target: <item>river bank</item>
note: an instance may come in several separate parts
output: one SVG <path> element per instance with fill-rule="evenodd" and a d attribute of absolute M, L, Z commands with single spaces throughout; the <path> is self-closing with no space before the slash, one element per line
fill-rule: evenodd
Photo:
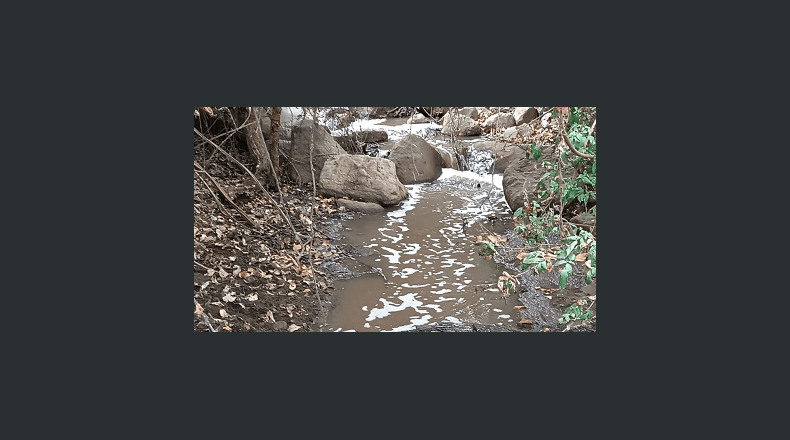
<path fill-rule="evenodd" d="M 351 213 L 338 206 L 334 198 L 321 196 L 306 188 L 283 183 L 281 193 L 263 194 L 237 167 L 221 159 L 208 160 L 212 151 L 196 147 L 194 188 L 195 206 L 195 300 L 194 331 L 349 331 L 348 323 L 356 320 L 355 331 L 547 331 L 563 331 L 567 327 L 556 324 L 560 312 L 576 299 L 595 297 L 595 291 L 582 291 L 577 272 L 565 291 L 545 294 L 552 282 L 552 273 L 533 278 L 528 274 L 519 275 L 522 285 L 519 293 L 503 299 L 494 282 L 503 269 L 515 271 L 515 252 L 509 260 L 505 251 L 490 261 L 469 251 L 476 235 L 488 232 L 505 238 L 512 234 L 512 219 L 501 190 L 502 174 L 469 176 L 452 169 L 444 169 L 443 178 L 431 184 L 409 185 L 410 193 L 418 194 L 379 214 Z M 402 136 L 417 132 L 430 142 L 438 140 L 438 124 L 404 124 L 404 118 L 392 118 L 372 125 L 387 127 L 391 139 L 379 146 L 379 154 L 386 155 L 388 146 Z M 442 225 L 431 238 L 417 230 L 419 222 L 398 224 L 394 219 L 404 219 L 419 203 L 430 202 L 436 218 L 421 215 L 426 224 Z M 476 284 L 485 287 L 484 294 L 475 304 L 459 295 L 451 296 L 447 286 L 461 292 Z M 392 292 L 388 298 L 368 298 L 364 306 L 356 292 L 374 289 Z M 491 168 L 491 157 L 470 158 L 471 169 L 481 170 Z M 366 228 L 365 223 L 379 235 L 354 241 L 348 236 Z M 436 248 L 435 259 L 429 257 L 431 245 L 446 239 L 459 247 Z M 569 331 L 595 331 L 595 320 Z M 405 291 L 428 283 L 429 293 Z M 460 217 L 445 217 L 446 212 L 461 211 Z M 431 270 L 431 266 L 447 266 L 447 271 Z M 397 313 L 407 311 L 410 316 L 394 319 Z M 413 259 L 409 268 L 398 264 Z M 527 318 L 533 325 L 518 325 Z M 466 254 L 450 256 L 462 248 Z M 350 297 L 356 297 L 357 305 L 350 305 Z M 245 151 L 236 152 L 244 161 Z M 412 277 L 425 277 L 420 283 Z M 338 318 L 338 311 L 349 319 Z"/>

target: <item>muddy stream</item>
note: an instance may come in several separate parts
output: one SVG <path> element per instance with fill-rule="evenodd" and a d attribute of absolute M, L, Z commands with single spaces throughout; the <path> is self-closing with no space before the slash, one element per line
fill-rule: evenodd
<path fill-rule="evenodd" d="M 557 274 L 525 275 L 521 277 L 523 292 L 505 297 L 497 287 L 498 277 L 507 269 L 512 275 L 519 271 L 477 254 L 482 247 L 474 245 L 477 235 L 504 234 L 513 230 L 512 214 L 504 198 L 501 174 L 489 174 L 493 160 L 489 154 L 470 149 L 463 163 L 468 172 L 444 168 L 441 177 L 434 182 L 408 185 L 409 198 L 381 213 L 373 214 L 346 214 L 338 242 L 354 248 L 360 254 L 343 260 L 345 276 L 335 281 L 325 317 L 314 324 L 312 330 L 322 332 L 345 332 L 408 331 L 427 324 L 496 325 L 514 329 L 521 318 L 527 317 L 535 321 L 537 332 L 544 326 L 556 326 L 558 315 L 552 307 L 559 301 L 570 301 L 595 293 L 594 285 L 580 291 L 584 284 L 579 270 L 575 269 L 569 283 L 571 297 L 553 299 L 551 304 L 535 286 L 556 287 Z M 372 126 L 355 128 L 387 129 L 390 140 L 381 146 L 380 155 L 386 155 L 388 148 L 401 137 L 411 133 L 420 135 L 433 145 L 442 146 L 447 140 L 436 134 L 441 127 L 435 124 L 404 124 L 404 119 L 387 119 Z M 463 139 L 468 146 L 487 139 L 480 137 Z M 521 316 L 514 306 L 530 304 Z"/>
<path fill-rule="evenodd" d="M 336 281 L 332 307 L 322 331 L 400 331 L 435 322 L 451 322 L 461 324 L 480 324 L 513 323 L 517 317 L 512 307 L 518 304 L 516 294 L 505 299 L 495 285 L 503 269 L 496 263 L 476 254 L 481 247 L 474 246 L 475 236 L 491 231 L 501 233 L 508 225 L 500 220 L 493 222 L 478 212 L 496 212 L 500 218 L 507 218 L 508 208 L 501 196 L 501 189 L 474 179 L 459 177 L 460 173 L 445 169 L 442 178 L 430 184 L 406 185 L 411 196 L 398 207 L 379 214 L 365 215 L 344 222 L 341 241 L 360 249 L 363 255 L 343 262 L 353 271 L 364 275 L 353 279 Z"/>

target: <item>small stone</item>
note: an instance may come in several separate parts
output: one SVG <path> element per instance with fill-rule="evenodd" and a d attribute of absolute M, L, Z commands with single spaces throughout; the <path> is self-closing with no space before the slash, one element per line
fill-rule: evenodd
<path fill-rule="evenodd" d="M 274 331 L 285 331 L 287 327 L 287 323 L 284 321 L 276 321 L 274 324 Z"/>

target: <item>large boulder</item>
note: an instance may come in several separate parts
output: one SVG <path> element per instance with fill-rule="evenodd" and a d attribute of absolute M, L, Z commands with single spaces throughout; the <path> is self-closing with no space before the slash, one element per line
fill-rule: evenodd
<path fill-rule="evenodd" d="M 311 174 L 310 163 L 311 141 L 313 146 L 312 157 L 313 168 L 317 180 L 322 173 L 322 169 L 327 158 L 336 155 L 347 155 L 348 153 L 338 144 L 325 127 L 318 125 L 311 120 L 307 119 L 295 123 L 292 130 L 292 149 L 290 155 L 289 168 L 292 178 L 299 184 L 311 182 L 313 178 Z"/>
<path fill-rule="evenodd" d="M 509 113 L 499 112 L 487 118 L 481 126 L 485 129 L 497 129 L 495 130 L 511 127 L 516 125 L 513 115 Z"/>
<path fill-rule="evenodd" d="M 366 111 L 370 118 L 383 118 L 387 117 L 387 112 L 390 111 L 394 107 L 363 107 L 364 111 Z"/>
<path fill-rule="evenodd" d="M 506 201 L 513 212 L 522 206 L 525 200 L 524 191 L 527 192 L 529 200 L 539 201 L 537 194 L 537 183 L 544 174 L 549 171 L 540 165 L 545 161 L 556 162 L 556 158 L 548 158 L 553 148 L 549 145 L 540 146 L 542 154 L 541 158 L 537 163 L 531 156 L 521 155 L 514 159 L 507 167 L 504 171 L 503 179 L 502 183 Z M 563 177 L 576 177 L 578 174 L 572 166 L 566 165 L 563 169 Z M 555 194 L 554 203 L 559 203 L 559 194 Z"/>
<path fill-rule="evenodd" d="M 479 112 L 477 108 L 475 107 L 464 107 L 458 111 L 459 113 L 472 119 L 477 119 L 479 116 Z"/>
<path fill-rule="evenodd" d="M 450 135 L 455 134 L 459 136 L 476 136 L 482 134 L 482 130 L 479 124 L 471 118 L 453 111 L 445 114 L 442 121 L 443 125 L 442 130 L 442 134 Z"/>
<path fill-rule="evenodd" d="M 443 146 L 437 146 L 436 149 L 440 154 L 442 158 L 442 168 L 451 168 L 456 170 L 460 170 L 460 166 L 455 152 L 448 148 Z"/>
<path fill-rule="evenodd" d="M 396 143 L 390 151 L 389 158 L 395 164 L 398 178 L 403 184 L 409 184 L 433 181 L 441 176 L 443 160 L 439 152 L 425 140 L 419 136 L 412 134 L 406 136 Z"/>
<path fill-rule="evenodd" d="M 513 116 L 515 121 L 515 125 L 519 125 L 530 122 L 538 116 L 537 108 L 533 107 L 516 107 Z"/>
<path fill-rule="evenodd" d="M 325 162 L 318 182 L 319 192 L 325 196 L 339 198 L 346 197 L 360 201 L 385 205 L 393 205 L 408 197 L 408 189 L 398 180 L 395 164 L 388 159 L 359 155 L 342 154 L 328 158 Z"/>
<path fill-rule="evenodd" d="M 415 114 L 408 118 L 406 122 L 409 124 L 417 124 L 428 123 L 429 121 L 427 117 L 421 113 L 415 113 Z"/>

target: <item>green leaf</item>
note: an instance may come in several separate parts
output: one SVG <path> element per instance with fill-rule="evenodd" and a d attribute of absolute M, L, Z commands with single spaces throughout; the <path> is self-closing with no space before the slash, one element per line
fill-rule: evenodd
<path fill-rule="evenodd" d="M 542 155 L 542 152 L 540 148 L 535 146 L 534 142 L 532 145 L 532 153 L 534 160 L 538 161 Z"/>
<path fill-rule="evenodd" d="M 567 282 L 569 276 L 572 270 L 572 266 L 571 265 L 566 263 L 565 265 L 565 269 L 561 272 L 559 279 L 559 285 L 560 289 L 565 289 Z"/>
<path fill-rule="evenodd" d="M 523 210 L 520 206 L 513 215 L 515 217 L 522 216 L 523 214 Z"/>

